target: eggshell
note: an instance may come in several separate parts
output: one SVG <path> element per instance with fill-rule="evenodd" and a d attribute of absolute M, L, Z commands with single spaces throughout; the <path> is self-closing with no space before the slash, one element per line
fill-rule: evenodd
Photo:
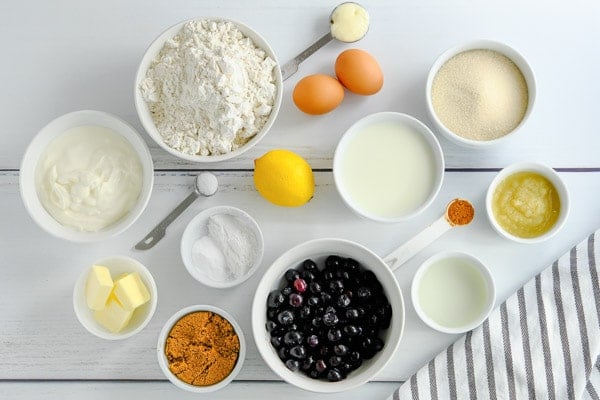
<path fill-rule="evenodd" d="M 335 73 L 342 85 L 352 92 L 361 95 L 372 95 L 378 92 L 383 86 L 383 73 L 378 63 L 375 58 L 365 51 L 358 49 L 350 49 L 343 52 L 337 57 L 335 65 Z"/>
<path fill-rule="evenodd" d="M 344 97 L 344 89 L 338 80 L 330 76 L 322 74 L 313 74 L 305 77 L 298 82 L 295 87 L 293 93 L 293 101 L 300 110 L 308 114 L 317 115 L 328 113 L 337 107 L 342 101 Z"/>

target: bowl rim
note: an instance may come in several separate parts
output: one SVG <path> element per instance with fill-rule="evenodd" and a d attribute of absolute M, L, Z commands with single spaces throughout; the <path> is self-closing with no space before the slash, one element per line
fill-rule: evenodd
<path fill-rule="evenodd" d="M 210 163 L 224 161 L 240 155 L 254 147 L 271 129 L 279 113 L 283 96 L 283 81 L 280 63 L 274 51 L 266 39 L 254 29 L 243 23 L 231 18 L 204 16 L 197 16 L 175 23 L 161 32 L 147 47 L 136 71 L 134 82 L 134 103 L 138 118 L 147 134 L 161 148 L 174 156 L 187 161 L 201 163 Z M 225 154 L 205 156 L 186 154 L 172 148 L 165 143 L 154 123 L 139 89 L 140 84 L 145 77 L 148 67 L 162 48 L 167 39 L 171 38 L 187 23 L 201 20 L 230 22 L 236 26 L 244 35 L 252 40 L 255 45 L 263 50 L 277 64 L 274 68 L 276 92 L 273 108 L 267 121 L 260 131 L 241 147 Z"/>
<path fill-rule="evenodd" d="M 257 287 L 252 304 L 252 330 L 256 346 L 260 355 L 267 365 L 280 377 L 287 382 L 302 389 L 319 393 L 334 393 L 353 389 L 367 382 L 388 365 L 398 348 L 404 333 L 406 314 L 404 297 L 398 281 L 389 267 L 380 257 L 368 248 L 351 240 L 338 238 L 318 238 L 303 242 L 283 252 L 271 265 L 261 279 Z M 394 342 L 387 341 L 384 348 L 379 357 L 384 357 L 382 361 L 378 358 L 379 366 L 374 362 L 368 366 L 372 369 L 366 375 L 363 369 L 362 374 L 337 382 L 326 382 L 314 380 L 297 372 L 289 371 L 278 357 L 274 358 L 269 349 L 270 344 L 262 339 L 268 338 L 268 334 L 262 321 L 266 320 L 266 302 L 267 296 L 276 280 L 281 278 L 281 274 L 293 266 L 285 260 L 292 254 L 302 251 L 315 245 L 322 247 L 324 251 L 310 251 L 313 255 L 319 253 L 336 253 L 336 245 L 348 246 L 364 254 L 373 260 L 377 260 L 380 266 L 376 272 L 379 279 L 386 288 L 386 294 L 390 300 L 398 326 L 395 330 L 389 328 L 390 337 L 394 335 Z M 397 303 L 392 303 L 391 294 L 387 293 L 391 288 L 396 292 Z M 387 275 L 387 280 L 382 280 L 381 274 Z M 295 256 L 303 259 L 311 256 Z M 325 250 L 324 246 L 329 250 Z"/>
<path fill-rule="evenodd" d="M 570 213 L 570 195 L 567 187 L 560 175 L 551 167 L 545 164 L 534 162 L 525 161 L 512 163 L 498 172 L 489 185 L 486 192 L 485 203 L 487 216 L 490 223 L 494 230 L 502 236 L 517 243 L 528 244 L 534 244 L 543 242 L 553 237 L 563 228 Z M 559 218 L 551 229 L 545 233 L 539 236 L 531 238 L 524 238 L 516 236 L 508 232 L 498 224 L 494 216 L 492 206 L 493 195 L 498 185 L 506 178 L 511 175 L 520 172 L 534 172 L 544 177 L 550 181 L 557 191 L 561 202 L 561 206 Z"/>
<path fill-rule="evenodd" d="M 81 325 L 90 333 L 100 338 L 108 340 L 119 340 L 126 339 L 142 331 L 148 324 L 152 318 L 156 310 L 158 301 L 158 291 L 156 283 L 152 275 L 146 266 L 139 261 L 131 257 L 122 255 L 116 255 L 103 257 L 95 261 L 81 272 L 74 285 L 72 303 L 77 318 Z M 130 331 L 114 333 L 110 332 L 101 326 L 97 322 L 89 323 L 88 319 L 84 316 L 84 313 L 91 312 L 85 304 L 81 306 L 81 300 L 85 295 L 85 290 L 87 279 L 91 269 L 95 265 L 101 265 L 105 266 L 111 270 L 111 266 L 115 261 L 119 263 L 128 264 L 131 266 L 132 272 L 137 272 L 140 276 L 147 288 L 151 296 L 148 313 L 142 322 L 136 327 Z"/>
<path fill-rule="evenodd" d="M 261 265 L 264 253 L 264 237 L 261 229 L 256 220 L 248 213 L 240 208 L 224 205 L 210 207 L 200 211 L 187 225 L 181 237 L 180 244 L 180 255 L 183 263 L 188 273 L 199 282 L 207 286 L 215 288 L 230 288 L 238 285 L 249 279 L 258 269 Z M 234 280 L 221 282 L 212 280 L 202 274 L 196 273 L 196 269 L 188 254 L 192 248 L 187 246 L 194 243 L 188 243 L 192 238 L 195 229 L 205 225 L 207 219 L 211 216 L 216 214 L 228 214 L 243 220 L 244 223 L 252 229 L 256 236 L 258 243 L 258 254 L 253 264 L 244 275 Z"/>
<path fill-rule="evenodd" d="M 174 313 L 165 323 L 158 336 L 157 349 L 157 355 L 159 366 L 163 373 L 171 383 L 180 388 L 187 391 L 197 393 L 206 393 L 213 392 L 224 387 L 232 381 L 239 373 L 244 363 L 246 352 L 246 344 L 243 331 L 235 318 L 228 312 L 216 306 L 204 304 L 197 304 L 185 307 Z M 209 311 L 219 315 L 228 321 L 232 326 L 238 337 L 240 347 L 236 363 L 229 375 L 222 380 L 210 386 L 195 386 L 182 381 L 170 371 L 166 357 L 164 352 L 167 338 L 170 331 L 177 321 L 186 315 L 201 311 Z"/>
<path fill-rule="evenodd" d="M 451 250 L 445 250 L 434 254 L 424 261 L 417 269 L 413 277 L 411 284 L 411 299 L 416 313 L 421 320 L 431 328 L 440 332 L 450 334 L 460 334 L 471 330 L 482 324 L 489 316 L 495 306 L 496 300 L 496 283 L 489 269 L 480 259 L 469 253 Z M 470 323 L 460 327 L 453 328 L 442 325 L 429 318 L 421 306 L 417 296 L 418 288 L 424 274 L 432 265 L 441 260 L 446 259 L 454 259 L 457 258 L 470 261 L 472 265 L 476 267 L 483 277 L 486 282 L 488 293 L 486 305 L 479 317 Z"/>
<path fill-rule="evenodd" d="M 531 115 L 537 95 L 537 86 L 535 74 L 530 64 L 524 56 L 513 47 L 505 43 L 494 40 L 486 39 L 477 39 L 464 42 L 451 47 L 440 54 L 436 59 L 430 68 L 426 82 L 426 106 L 428 114 L 434 125 L 441 133 L 453 143 L 472 148 L 477 147 L 486 148 L 490 146 L 505 142 L 516 133 L 521 130 Z M 462 52 L 479 49 L 495 51 L 509 58 L 519 69 L 525 79 L 528 89 L 528 100 L 527 109 L 522 119 L 516 127 L 510 132 L 498 138 L 490 140 L 477 140 L 465 138 L 451 131 L 444 125 L 435 112 L 432 102 L 431 94 L 433 81 L 439 70 L 448 60 Z"/>
<path fill-rule="evenodd" d="M 428 126 L 416 118 L 410 115 L 398 112 L 390 111 L 383 111 L 370 114 L 361 118 L 352 124 L 344 133 L 338 143 L 335 150 L 333 160 L 333 172 L 334 182 L 338 193 L 346 205 L 358 215 L 367 219 L 379 222 L 390 223 L 404 222 L 420 214 L 431 205 L 439 193 L 443 184 L 445 168 L 445 162 L 443 150 L 437 138 Z M 425 139 L 432 152 L 436 164 L 435 169 L 435 182 L 428 197 L 423 204 L 407 214 L 395 217 L 385 217 L 377 215 L 361 209 L 351 201 L 350 197 L 345 191 L 342 184 L 339 170 L 342 156 L 349 140 L 360 132 L 362 127 L 387 120 L 396 121 L 411 127 Z"/>
<path fill-rule="evenodd" d="M 154 182 L 154 167 L 151 154 L 145 142 L 133 126 L 124 120 L 112 114 L 102 111 L 84 109 L 67 113 L 56 117 L 39 130 L 29 143 L 21 160 L 19 172 L 19 188 L 21 198 L 27 212 L 37 225 L 53 236 L 77 243 L 86 243 L 97 242 L 121 234 L 131 226 L 141 215 L 145 209 L 150 199 Z M 139 158 L 142 169 L 142 185 L 138 199 L 135 204 L 127 214 L 110 226 L 95 232 L 79 231 L 75 229 L 61 224 L 50 215 L 39 199 L 35 182 L 36 171 L 40 158 L 48 144 L 61 135 L 66 130 L 58 131 L 56 127 L 63 124 L 70 125 L 70 128 L 88 125 L 100 126 L 110 130 L 122 137 L 129 143 Z M 108 120 L 115 124 L 118 129 L 104 125 L 101 120 Z M 89 121 L 85 123 L 69 123 L 68 121 L 78 119 Z M 38 146 L 41 150 L 37 152 Z"/>

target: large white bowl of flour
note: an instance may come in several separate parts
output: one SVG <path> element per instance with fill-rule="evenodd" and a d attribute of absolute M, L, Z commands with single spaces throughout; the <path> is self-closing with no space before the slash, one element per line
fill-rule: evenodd
<path fill-rule="evenodd" d="M 280 68 L 273 50 L 261 35 L 242 23 L 222 18 L 195 18 L 174 25 L 160 34 L 148 48 L 141 61 L 136 75 L 134 92 L 135 104 L 141 123 L 152 139 L 166 151 L 180 158 L 195 162 L 219 162 L 238 156 L 252 147 L 264 137 L 274 123 L 282 101 L 282 78 Z"/>

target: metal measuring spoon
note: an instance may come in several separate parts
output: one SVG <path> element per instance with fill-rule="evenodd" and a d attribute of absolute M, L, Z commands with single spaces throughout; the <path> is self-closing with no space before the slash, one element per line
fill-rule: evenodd
<path fill-rule="evenodd" d="M 384 258 L 384 262 L 393 270 L 395 270 L 450 229 L 456 226 L 463 226 L 469 224 L 472 220 L 474 216 L 474 209 L 470 202 L 463 199 L 453 199 L 447 206 L 445 213 L 441 217 L 411 239 L 406 242 Z M 455 221 L 450 214 L 451 207 L 453 204 L 461 207 L 470 208 L 472 211 L 471 217 L 463 221 Z"/>
<path fill-rule="evenodd" d="M 329 42 L 334 39 L 331 30 L 332 20 L 333 15 L 340 6 L 350 3 L 355 4 L 364 9 L 360 4 L 353 2 L 344 2 L 335 7 L 330 14 L 330 30 L 310 46 L 294 58 L 282 66 L 282 78 L 284 81 L 298 71 L 299 64 Z M 353 41 L 344 41 L 338 38 L 334 38 L 346 43 L 353 43 L 361 39 L 365 36 L 368 29 L 361 37 Z"/>
<path fill-rule="evenodd" d="M 135 249 L 140 250 L 147 250 L 151 248 L 166 235 L 166 229 L 180 214 L 200 196 L 208 197 L 213 195 L 217 192 L 218 186 L 218 182 L 216 176 L 209 172 L 204 172 L 196 176 L 195 181 L 195 186 L 194 191 L 190 194 L 169 214 L 143 239 L 135 245 Z"/>

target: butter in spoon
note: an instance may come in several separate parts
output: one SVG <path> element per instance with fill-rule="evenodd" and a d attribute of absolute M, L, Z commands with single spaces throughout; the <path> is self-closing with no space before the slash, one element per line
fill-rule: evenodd
<path fill-rule="evenodd" d="M 411 239 L 406 242 L 383 259 L 384 261 L 392 270 L 395 270 L 450 229 L 456 226 L 468 225 L 473 219 L 475 211 L 473 206 L 469 201 L 457 198 L 451 201 L 448 205 L 445 212 L 441 217 Z"/>
<path fill-rule="evenodd" d="M 300 63 L 302 62 L 319 49 L 334 39 L 347 43 L 353 43 L 363 38 L 367 33 L 369 26 L 369 15 L 365 8 L 359 4 L 354 2 L 345 2 L 336 6 L 330 15 L 330 30 L 323 36 L 293 59 L 282 66 L 282 77 L 284 81 L 297 72 Z"/>
<path fill-rule="evenodd" d="M 165 236 L 166 228 L 190 205 L 199 197 L 202 196 L 208 197 L 214 195 L 218 189 L 218 182 L 216 176 L 209 172 L 204 172 L 196 176 L 195 181 L 195 189 L 143 239 L 135 245 L 135 249 L 140 250 L 147 250 L 151 248 Z"/>

